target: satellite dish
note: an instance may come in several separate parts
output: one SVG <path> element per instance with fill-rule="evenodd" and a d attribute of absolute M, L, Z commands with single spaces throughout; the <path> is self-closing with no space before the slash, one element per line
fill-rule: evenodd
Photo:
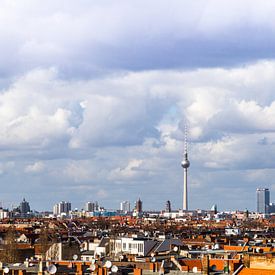
<path fill-rule="evenodd" d="M 105 264 L 105 265 L 107 268 L 111 268 L 112 266 L 112 262 L 108 260 L 107 260 Z"/>
<path fill-rule="evenodd" d="M 7 267 L 6 266 L 3 270 L 5 274 L 9 273 L 9 268 Z"/>
<path fill-rule="evenodd" d="M 56 266 L 52 264 L 53 265 L 50 265 L 47 269 L 47 271 L 51 274 L 55 274 L 57 271 L 57 267 Z"/>
<path fill-rule="evenodd" d="M 117 273 L 118 271 L 118 267 L 115 265 L 113 265 L 111 269 L 111 270 L 113 273 Z"/>
<path fill-rule="evenodd" d="M 217 269 L 216 265 L 212 265 L 211 268 L 212 271 L 216 271 Z"/>
<path fill-rule="evenodd" d="M 174 252 L 177 252 L 178 251 L 178 247 L 176 246 L 173 248 Z"/>
<path fill-rule="evenodd" d="M 156 258 L 155 257 L 151 257 L 151 262 L 156 262 Z"/>
<path fill-rule="evenodd" d="M 93 271 L 97 270 L 96 269 L 96 265 L 95 264 L 91 264 L 90 266 L 90 270 Z"/>
<path fill-rule="evenodd" d="M 192 273 L 197 273 L 198 272 L 198 268 L 196 267 L 197 266 L 193 267 L 192 271 L 194 272 Z"/>
<path fill-rule="evenodd" d="M 73 255 L 73 259 L 75 262 L 78 258 L 78 255 L 76 254 Z"/>
<path fill-rule="evenodd" d="M 93 257 L 91 260 L 92 265 L 93 263 L 94 265 L 96 261 Z"/>

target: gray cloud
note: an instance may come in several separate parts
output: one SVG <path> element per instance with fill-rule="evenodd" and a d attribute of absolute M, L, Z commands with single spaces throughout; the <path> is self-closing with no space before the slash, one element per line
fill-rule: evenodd
<path fill-rule="evenodd" d="M 64 78 L 89 78 L 119 70 L 146 70 L 226 66 L 230 66 L 265 58 L 274 58 L 274 23 L 275 1 L 264 2 L 260 1 L 215 1 L 170 1 L 168 5 L 167 1 L 124 1 L 92 3 L 85 1 L 58 1 L 48 1 L 46 5 L 32 1 L 17 1 L 12 4 L 7 2 L 2 3 L 0 15 L 0 37 L 1 41 L 0 72 L 7 77 L 23 73 L 38 67 L 56 66 Z"/>

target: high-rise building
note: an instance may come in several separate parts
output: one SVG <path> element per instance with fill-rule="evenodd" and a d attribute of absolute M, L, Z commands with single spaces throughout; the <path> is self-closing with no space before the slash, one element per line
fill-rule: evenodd
<path fill-rule="evenodd" d="M 183 193 L 183 210 L 188 210 L 188 202 L 187 179 L 187 169 L 189 168 L 190 164 L 189 159 L 188 161 L 187 144 L 187 131 L 185 127 L 185 139 L 184 154 L 184 158 L 182 162 L 181 161 L 181 165 L 184 170 L 184 176 Z"/>
<path fill-rule="evenodd" d="M 85 205 L 85 209 L 84 210 L 88 212 L 94 212 L 96 209 L 96 204 L 93 202 L 87 202 Z"/>
<path fill-rule="evenodd" d="M 100 207 L 97 201 L 95 201 L 95 211 L 99 211 L 100 209 Z"/>
<path fill-rule="evenodd" d="M 211 207 L 210 211 L 211 211 L 215 214 L 217 214 L 217 205 L 215 204 Z"/>
<path fill-rule="evenodd" d="M 128 201 L 124 201 L 120 203 L 120 209 L 121 211 L 126 213 L 129 212 L 130 212 L 130 202 Z"/>
<path fill-rule="evenodd" d="M 135 209 L 137 213 L 141 213 L 142 211 L 142 200 L 141 202 L 140 198 L 136 201 L 135 208 Z"/>
<path fill-rule="evenodd" d="M 69 213 L 71 210 L 71 203 L 69 202 L 61 201 L 61 202 L 55 205 L 54 204 L 53 211 L 54 215 L 69 214 Z"/>
<path fill-rule="evenodd" d="M 24 197 L 23 200 L 20 204 L 19 206 L 19 210 L 21 214 L 28 214 L 26 213 L 30 212 L 30 207 L 29 202 L 26 201 Z"/>
<path fill-rule="evenodd" d="M 269 211 L 270 197 L 270 193 L 268 188 L 257 188 L 256 192 L 257 198 L 257 212 L 260 213 L 267 214 Z"/>
<path fill-rule="evenodd" d="M 167 202 L 166 200 L 165 211 L 166 212 L 170 213 L 171 211 L 171 203 L 169 200 Z"/>

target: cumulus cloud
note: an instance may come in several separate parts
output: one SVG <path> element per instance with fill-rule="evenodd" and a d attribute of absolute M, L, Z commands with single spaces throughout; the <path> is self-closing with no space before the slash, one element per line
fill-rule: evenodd
<path fill-rule="evenodd" d="M 37 161 L 39 162 L 36 162 L 32 164 L 27 165 L 25 168 L 25 172 L 28 173 L 39 173 L 44 170 L 45 166 L 43 162 L 41 161 Z"/>
<path fill-rule="evenodd" d="M 17 169 L 6 169 L 2 176 L 3 185 L 13 180 L 15 186 L 25 186 L 22 182 L 22 172 L 27 178 L 29 191 L 45 189 L 44 182 L 51 188 L 51 194 L 62 200 L 62 196 L 79 202 L 85 199 L 91 200 L 101 198 L 108 206 L 113 207 L 109 194 L 99 191 L 112 189 L 112 198 L 117 202 L 124 198 L 124 185 L 127 186 L 127 193 L 132 200 L 141 195 L 150 207 L 156 207 L 157 202 L 172 198 L 177 206 L 181 206 L 182 171 L 180 164 L 183 148 L 184 124 L 188 122 L 190 145 L 191 203 L 196 207 L 211 205 L 214 199 L 231 186 L 237 186 L 239 190 L 249 190 L 251 197 L 259 183 L 256 177 L 245 175 L 244 171 L 251 171 L 259 169 L 263 171 L 274 169 L 275 122 L 274 117 L 275 110 L 274 87 L 275 62 L 271 60 L 235 68 L 211 68 L 195 70 L 162 70 L 118 73 L 95 79 L 62 79 L 59 68 L 35 69 L 14 79 L 10 85 L 0 92 L 0 141 L 1 157 L 4 163 L 9 158 Z M 234 193 L 225 200 L 219 200 L 226 208 L 232 201 Z M 198 194 L 205 194 L 210 185 L 214 192 L 207 197 Z M 44 161 L 47 161 L 47 175 L 43 174 Z M 262 183 L 268 186 L 270 177 L 266 177 Z M 245 201 L 252 208 L 252 202 Z M 70 192 L 78 187 L 78 192 Z M 149 199 L 148 194 L 154 199 Z"/>
<path fill-rule="evenodd" d="M 142 176 L 140 172 L 139 174 L 139 171 L 143 162 L 143 160 L 137 159 L 130 159 L 126 167 L 122 168 L 117 168 L 110 172 L 110 180 L 125 180 L 130 181 L 136 177 L 137 175 Z"/>

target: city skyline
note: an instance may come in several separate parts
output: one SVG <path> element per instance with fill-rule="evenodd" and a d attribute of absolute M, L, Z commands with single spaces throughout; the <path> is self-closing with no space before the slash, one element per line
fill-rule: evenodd
<path fill-rule="evenodd" d="M 101 212 L 104 211 L 116 212 L 119 216 L 121 214 L 125 214 L 148 212 L 171 212 L 178 213 L 202 211 L 213 211 L 217 212 L 218 206 L 215 204 L 209 208 L 201 209 L 192 209 L 176 208 L 170 200 L 164 201 L 162 207 L 153 209 L 147 208 L 147 206 L 143 207 L 143 202 L 140 197 L 134 201 L 125 200 L 120 202 L 118 206 L 113 204 L 111 208 L 106 208 L 104 205 L 97 201 L 87 201 L 83 202 L 79 205 L 74 205 L 72 202 L 63 200 L 59 202 L 54 202 L 56 203 L 48 208 L 39 210 L 42 212 L 52 212 L 55 214 L 64 212 L 69 214 L 70 211 Z M 251 213 L 266 214 L 271 214 L 275 213 L 275 204 L 272 200 L 272 195 L 270 198 L 270 192 L 268 188 L 262 187 L 256 188 L 255 209 L 247 209 L 249 208 L 241 209 L 230 209 L 229 213 L 230 212 L 243 211 L 250 211 Z M 30 202 L 23 198 L 21 202 L 15 203 L 10 206 L 4 206 L 0 201 L 0 209 L 5 210 L 14 211 L 18 211 L 24 214 L 30 211 L 34 213 L 35 212 L 40 212 L 30 206 Z M 219 209 L 220 213 L 228 212 L 228 209 Z M 65 212 L 63 209 L 67 209 Z"/>
<path fill-rule="evenodd" d="M 188 209 L 210 209 L 214 203 L 222 210 L 246 209 L 255 210 L 255 191 L 260 185 L 268 188 L 271 194 L 275 192 L 275 94 L 275 51 L 274 24 L 275 1 L 197 1 L 121 1 L 103 1 L 92 3 L 85 1 L 48 1 L 44 3 L 23 0 L 2 2 L 0 12 L 1 61 L 0 66 L 0 180 L 1 192 L 0 199 L 5 207 L 26 198 L 36 210 L 49 209 L 58 201 L 66 200 L 77 206 L 89 201 L 99 201 L 108 209 L 125 200 L 133 202 L 140 197 L 147 209 L 161 209 L 165 201 L 170 200 L 175 210 L 182 207 L 183 170 L 181 164 L 184 147 L 184 125 L 188 121 L 189 142 L 188 158 L 192 164 L 188 170 Z"/>

